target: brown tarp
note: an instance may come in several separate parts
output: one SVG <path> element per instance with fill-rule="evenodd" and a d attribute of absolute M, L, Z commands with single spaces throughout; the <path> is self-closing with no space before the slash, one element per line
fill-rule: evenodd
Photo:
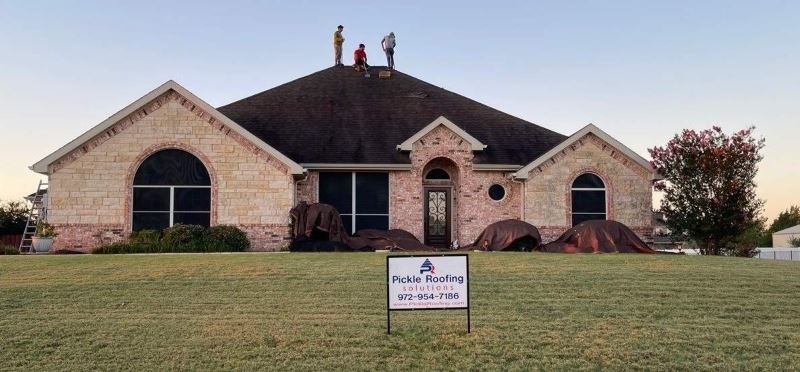
<path fill-rule="evenodd" d="M 628 227 L 621 223 L 609 220 L 590 220 L 582 223 L 566 231 L 556 240 L 543 246 L 541 250 L 545 252 L 576 253 L 657 253 L 648 246 L 632 231 Z"/>
<path fill-rule="evenodd" d="M 358 231 L 355 236 L 350 237 L 345 229 L 338 211 L 331 205 L 318 203 L 310 204 L 301 202 L 289 212 L 292 219 L 292 243 L 289 250 L 296 251 L 373 251 L 379 249 L 402 250 L 434 250 L 420 243 L 409 231 L 397 229 L 387 231 L 368 229 Z"/>
<path fill-rule="evenodd" d="M 472 245 L 474 249 L 493 251 L 510 250 L 522 250 L 529 251 L 538 247 L 541 242 L 540 233 L 536 227 L 526 222 L 515 219 L 508 219 L 491 224 L 484 229 Z"/>
<path fill-rule="evenodd" d="M 421 243 L 414 235 L 407 231 L 400 229 L 385 230 L 365 229 L 356 232 L 355 236 L 350 238 L 350 246 L 354 249 L 359 250 L 363 250 L 368 247 L 372 250 L 382 250 L 386 249 L 391 250 L 414 251 L 431 251 L 436 249 L 429 247 Z"/>
<path fill-rule="evenodd" d="M 310 239 L 317 238 L 319 234 L 328 236 L 324 240 L 339 242 L 346 242 L 348 235 L 344 227 L 338 211 L 331 205 L 319 203 L 309 204 L 301 201 L 298 205 L 291 209 L 290 214 L 293 222 L 292 233 L 292 239 L 298 239 L 304 237 Z"/>

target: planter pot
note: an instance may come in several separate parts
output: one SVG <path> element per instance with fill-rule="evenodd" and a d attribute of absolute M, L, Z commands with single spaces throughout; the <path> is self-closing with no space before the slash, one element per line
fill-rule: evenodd
<path fill-rule="evenodd" d="M 40 253 L 44 252 L 48 252 L 53 243 L 54 239 L 50 238 L 32 237 L 32 245 L 35 252 Z"/>

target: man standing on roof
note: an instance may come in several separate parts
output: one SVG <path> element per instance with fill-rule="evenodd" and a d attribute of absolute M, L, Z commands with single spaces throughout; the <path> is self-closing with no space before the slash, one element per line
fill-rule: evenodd
<path fill-rule="evenodd" d="M 394 70 L 394 49 L 396 45 L 395 33 L 391 32 L 383 38 L 381 42 L 381 45 L 386 55 L 387 59 L 387 65 L 390 70 Z"/>
<path fill-rule="evenodd" d="M 339 25 L 334 33 L 333 38 L 333 42 L 335 57 L 335 66 L 343 66 L 342 61 L 342 46 L 345 39 L 343 38 L 342 34 L 343 26 Z"/>
<path fill-rule="evenodd" d="M 359 48 L 354 51 L 354 58 L 355 62 L 353 66 L 357 71 L 363 71 L 370 66 L 367 63 L 367 58 L 365 50 L 365 44 L 359 44 Z"/>

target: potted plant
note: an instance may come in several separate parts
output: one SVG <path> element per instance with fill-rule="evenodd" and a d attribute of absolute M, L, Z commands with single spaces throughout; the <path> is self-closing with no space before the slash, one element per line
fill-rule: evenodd
<path fill-rule="evenodd" d="M 39 221 L 36 226 L 36 231 L 32 239 L 32 244 L 35 252 L 39 253 L 44 252 L 48 252 L 53 243 L 54 239 L 57 235 L 53 227 L 48 223 L 44 221 Z"/>

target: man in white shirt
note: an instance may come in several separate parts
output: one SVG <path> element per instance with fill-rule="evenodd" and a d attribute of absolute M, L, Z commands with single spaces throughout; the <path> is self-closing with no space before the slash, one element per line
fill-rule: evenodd
<path fill-rule="evenodd" d="M 386 55 L 387 59 L 387 64 L 389 69 L 392 70 L 394 69 L 394 49 L 396 45 L 395 33 L 391 32 L 383 38 L 381 42 L 381 45 Z"/>

